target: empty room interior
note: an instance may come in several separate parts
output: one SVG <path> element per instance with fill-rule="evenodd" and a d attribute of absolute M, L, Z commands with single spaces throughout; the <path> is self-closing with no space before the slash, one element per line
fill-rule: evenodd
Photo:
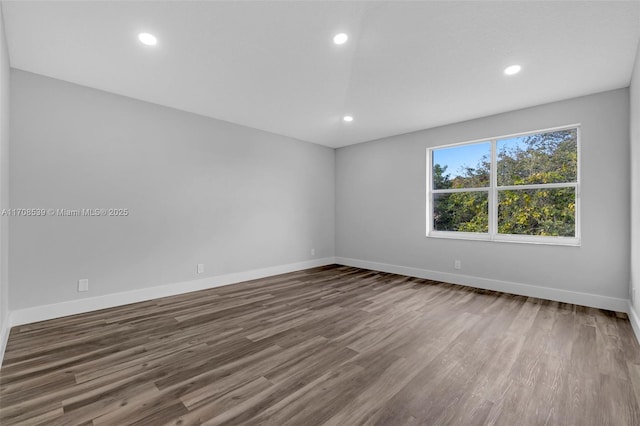
<path fill-rule="evenodd" d="M 640 424 L 640 1 L 479 1 L 0 1 L 0 425 L 613 425 Z"/>

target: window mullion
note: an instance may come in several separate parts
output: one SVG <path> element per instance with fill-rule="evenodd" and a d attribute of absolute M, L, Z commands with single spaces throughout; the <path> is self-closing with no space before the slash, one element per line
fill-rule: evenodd
<path fill-rule="evenodd" d="M 432 190 L 431 192 L 434 194 L 458 193 L 477 192 L 488 192 L 490 188 L 488 187 L 472 187 L 470 188 L 458 188 L 446 189 Z"/>
<path fill-rule="evenodd" d="M 433 172 L 433 168 L 432 153 L 431 149 L 427 149 L 426 162 L 427 168 L 428 174 L 427 172 L 426 187 L 427 188 L 426 195 L 426 210 L 427 212 L 426 235 L 430 235 L 433 231 L 433 211 L 434 207 L 433 200 L 433 178 L 432 176 Z"/>
<path fill-rule="evenodd" d="M 497 233 L 497 212 L 498 208 L 497 180 L 497 143 L 495 139 L 491 141 L 491 151 L 490 174 L 489 207 L 488 205 L 489 223 L 489 236 L 493 239 Z"/>
<path fill-rule="evenodd" d="M 575 188 L 578 186 L 577 182 L 560 182 L 556 183 L 538 184 L 515 185 L 501 186 L 497 188 L 498 191 L 513 190 L 539 189 L 568 188 Z"/>

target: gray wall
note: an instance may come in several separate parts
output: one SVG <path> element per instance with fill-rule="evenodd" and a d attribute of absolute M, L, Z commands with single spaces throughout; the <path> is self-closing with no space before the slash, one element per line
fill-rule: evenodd
<path fill-rule="evenodd" d="M 630 88 L 630 109 L 631 167 L 631 289 L 635 288 L 634 307 L 636 312 L 640 312 L 640 278 L 640 46 L 639 46 Z"/>
<path fill-rule="evenodd" d="M 10 74 L 9 59 L 1 7 L 0 10 L 0 211 L 9 207 L 9 137 L 10 133 L 9 129 L 10 119 Z M 0 216 L 0 330 L 2 330 L 8 315 L 8 241 L 9 237 L 7 216 Z"/>
<path fill-rule="evenodd" d="M 10 233 L 10 309 L 16 309 L 278 265 L 334 256 L 334 179 L 335 153 L 332 149 L 71 84 L 12 69 L 11 128 L 11 205 L 15 208 L 129 208 L 130 217 L 66 217 L 12 218 Z M 77 279 L 90 279 L 90 292 L 77 293 Z M 196 263 L 205 263 L 205 274 L 196 275 Z"/>
<path fill-rule="evenodd" d="M 384 139 L 337 149 L 336 157 L 336 256 L 417 268 L 444 273 L 456 273 L 477 277 L 627 299 L 628 295 L 629 271 L 629 94 L 627 89 L 612 91 Z M 425 168 L 427 147 L 466 141 L 582 122 L 581 160 L 582 208 L 582 247 L 574 247 L 425 238 L 425 207 L 426 197 Z M 454 259 L 462 259 L 462 270 L 456 272 L 453 267 Z"/>

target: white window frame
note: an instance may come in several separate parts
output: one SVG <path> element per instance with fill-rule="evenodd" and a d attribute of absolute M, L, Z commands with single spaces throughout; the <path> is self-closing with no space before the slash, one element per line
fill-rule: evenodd
<path fill-rule="evenodd" d="M 558 245 L 581 246 L 580 206 L 581 130 L 581 124 L 574 124 L 564 126 L 524 132 L 437 146 L 426 148 L 426 177 L 426 236 L 430 238 L 440 238 L 474 240 L 502 242 Z M 576 129 L 577 147 L 577 171 L 576 182 L 502 186 L 498 187 L 496 170 L 497 164 L 496 142 L 503 139 L 564 130 Z M 576 195 L 575 204 L 575 237 L 551 236 L 538 236 L 498 233 L 498 216 L 497 212 L 499 191 L 513 189 L 518 190 L 531 189 L 562 188 L 573 187 Z M 433 151 L 441 149 L 475 144 L 480 143 L 491 143 L 491 153 L 490 186 L 482 188 L 460 188 L 440 190 L 433 189 Z M 483 233 L 448 231 L 438 231 L 433 229 L 433 194 L 454 192 L 487 192 L 489 197 L 488 204 L 488 233 Z"/>

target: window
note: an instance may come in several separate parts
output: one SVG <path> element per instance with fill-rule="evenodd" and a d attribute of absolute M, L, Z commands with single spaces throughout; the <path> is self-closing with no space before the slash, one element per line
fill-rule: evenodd
<path fill-rule="evenodd" d="M 505 241 L 579 245 L 579 125 L 459 144 L 427 149 L 427 235 L 433 237 L 458 238 Z"/>

